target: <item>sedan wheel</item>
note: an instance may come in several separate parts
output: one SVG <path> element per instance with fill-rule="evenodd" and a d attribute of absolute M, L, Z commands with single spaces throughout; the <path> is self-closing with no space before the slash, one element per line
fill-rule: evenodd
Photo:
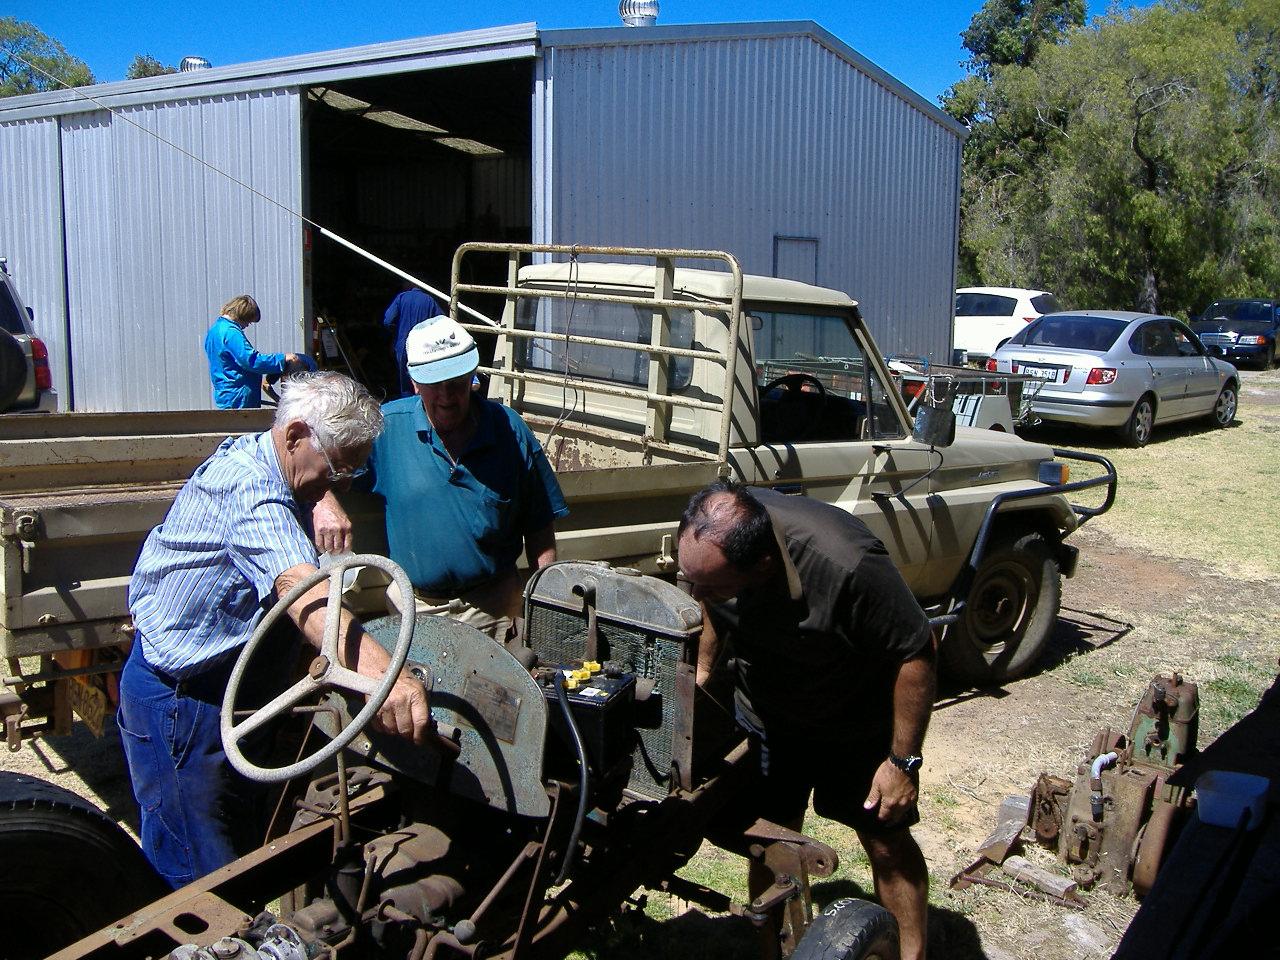
<path fill-rule="evenodd" d="M 1136 448 L 1146 446 L 1150 439 L 1154 422 L 1154 411 L 1150 398 L 1143 396 L 1135 407 L 1128 421 L 1121 429 L 1121 434 L 1128 446 Z"/>
<path fill-rule="evenodd" d="M 1220 428 L 1224 428 L 1230 425 L 1234 420 L 1238 404 L 1238 398 L 1235 386 L 1228 384 L 1223 387 L 1216 401 L 1212 415 L 1215 425 Z"/>

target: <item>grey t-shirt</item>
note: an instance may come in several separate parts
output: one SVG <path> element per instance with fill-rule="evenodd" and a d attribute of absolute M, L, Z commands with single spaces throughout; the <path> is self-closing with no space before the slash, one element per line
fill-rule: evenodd
<path fill-rule="evenodd" d="M 921 653 L 930 644 L 929 622 L 880 542 L 861 521 L 836 507 L 816 500 L 755 488 L 750 491 L 766 508 L 783 543 L 799 584 L 798 598 L 781 585 L 773 592 L 758 591 L 707 608 L 714 628 L 736 663 L 736 707 L 741 721 L 760 732 L 839 737 L 890 728 L 892 721 L 892 685 L 898 665 Z"/>

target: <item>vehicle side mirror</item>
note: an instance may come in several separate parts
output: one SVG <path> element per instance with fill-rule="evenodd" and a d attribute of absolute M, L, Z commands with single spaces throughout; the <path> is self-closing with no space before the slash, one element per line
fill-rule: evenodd
<path fill-rule="evenodd" d="M 1225 357 L 1225 350 L 1220 345 L 1210 344 L 1205 346 L 1206 351 L 1209 356 L 1220 358 Z"/>
<path fill-rule="evenodd" d="M 30 320 L 34 322 L 35 317 L 33 309 L 29 306 L 25 307 L 27 313 Z"/>
<path fill-rule="evenodd" d="M 932 447 L 946 447 L 951 445 L 955 440 L 956 420 L 954 412 L 948 407 L 924 404 L 918 408 L 914 421 L 912 435 L 914 440 Z"/>

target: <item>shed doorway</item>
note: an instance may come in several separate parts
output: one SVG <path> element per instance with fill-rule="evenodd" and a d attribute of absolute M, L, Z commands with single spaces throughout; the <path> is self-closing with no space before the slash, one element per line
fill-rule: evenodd
<path fill-rule="evenodd" d="M 382 76 L 355 78 L 303 89 L 303 189 L 307 217 L 448 294 L 453 251 L 464 241 L 530 242 L 532 235 L 532 108 L 534 61 L 525 58 Z M 313 350 L 323 366 L 351 372 L 383 400 L 398 397 L 391 336 L 381 323 L 389 303 L 406 287 L 394 274 L 311 230 L 304 241 L 304 294 Z M 477 262 L 475 282 L 503 282 L 506 264 Z M 502 306 L 498 301 L 470 303 L 490 315 Z M 481 337 L 482 358 L 490 359 L 493 347 Z"/>

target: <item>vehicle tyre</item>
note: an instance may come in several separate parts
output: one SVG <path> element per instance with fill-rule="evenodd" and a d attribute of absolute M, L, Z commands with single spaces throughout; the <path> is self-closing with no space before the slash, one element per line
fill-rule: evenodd
<path fill-rule="evenodd" d="M 899 959 L 899 935 L 896 921 L 890 912 L 880 905 L 860 899 L 844 898 L 831 903 L 814 920 L 792 954 L 792 960 L 892 960 Z"/>
<path fill-rule="evenodd" d="M 7 918 L 2 954 L 8 960 L 34 960 L 45 957 L 170 892 L 135 842 L 101 810 L 71 792 L 34 777 L 0 771 L 0 864 L 0 916 Z"/>
<path fill-rule="evenodd" d="M 1150 395 L 1143 395 L 1135 406 L 1128 421 L 1120 429 L 1121 436 L 1128 447 L 1138 448 L 1145 446 L 1150 440 L 1154 425 L 1154 407 Z"/>
<path fill-rule="evenodd" d="M 1215 402 L 1211 417 L 1214 425 L 1219 428 L 1226 428 L 1234 421 L 1238 406 L 1238 393 L 1235 385 L 1230 382 L 1224 385 Z"/>
<path fill-rule="evenodd" d="M 1032 532 L 993 543 L 978 570 L 960 619 L 948 627 L 940 646 L 943 662 L 953 676 L 975 686 L 988 686 L 1012 680 L 1025 674 L 1039 659 L 1052 633 L 1060 607 L 1061 581 L 1058 561 L 1044 535 Z"/>
<path fill-rule="evenodd" d="M 7 331 L 0 329 L 0 413 L 7 411 L 17 399 L 25 385 L 27 377 L 27 363 L 25 354 L 21 345 L 14 336 Z"/>

